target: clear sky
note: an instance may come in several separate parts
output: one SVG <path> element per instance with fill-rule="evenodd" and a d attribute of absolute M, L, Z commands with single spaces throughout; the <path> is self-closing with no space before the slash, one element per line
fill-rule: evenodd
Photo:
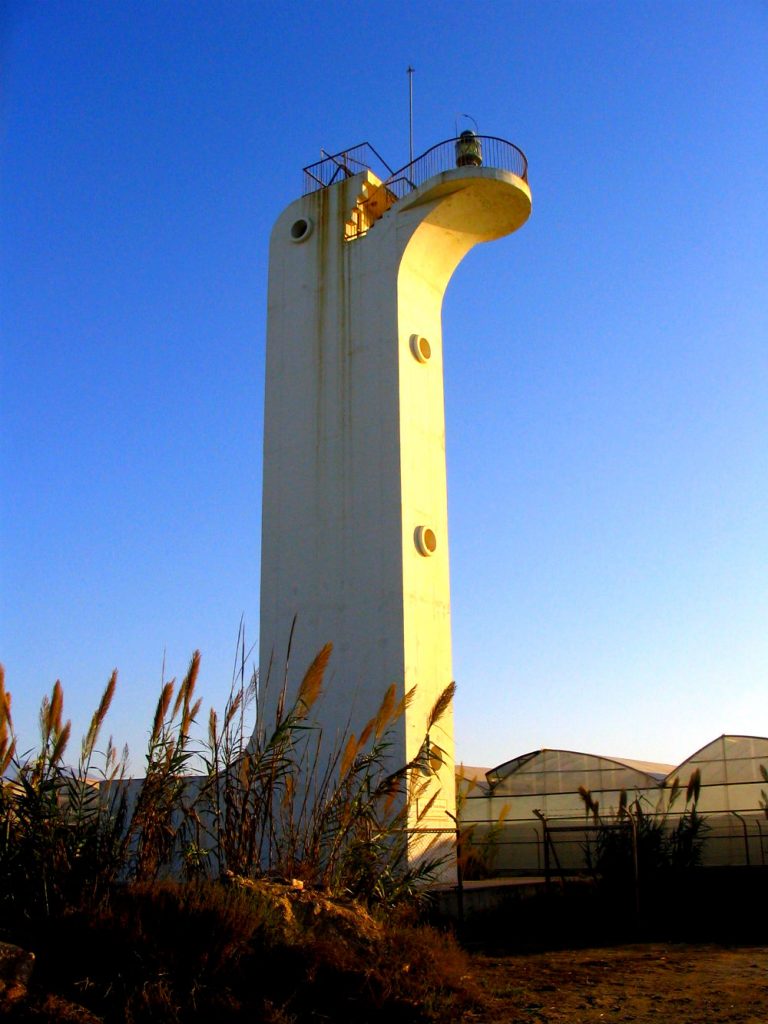
<path fill-rule="evenodd" d="M 139 766 L 165 659 L 167 675 L 182 675 L 193 649 L 202 650 L 201 693 L 219 706 L 227 693 L 240 615 L 252 642 L 258 635 L 261 449 L 268 237 L 278 213 L 302 191 L 301 168 L 320 156 L 368 140 L 396 167 L 408 160 L 407 65 L 414 65 L 415 152 L 453 135 L 457 113 L 471 113 L 483 133 L 509 138 L 528 155 L 535 212 L 520 233 L 473 251 L 455 273 L 443 310 L 458 754 L 467 763 L 493 765 L 543 745 L 676 763 L 722 732 L 768 734 L 768 5 L 762 0 L 670 2 L 283 3 L 55 2 L 2 5 L 2 233 L 1 552 L 0 648 L 23 745 L 32 746 L 39 700 L 59 676 L 76 730 L 90 714 L 113 667 L 121 671 L 110 727 Z"/>

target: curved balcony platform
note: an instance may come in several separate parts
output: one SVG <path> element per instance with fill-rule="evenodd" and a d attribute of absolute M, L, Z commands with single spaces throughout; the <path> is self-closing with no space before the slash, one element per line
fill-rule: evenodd
<path fill-rule="evenodd" d="M 369 171 L 376 179 L 367 181 L 365 191 L 360 197 L 354 219 L 349 222 L 347 240 L 363 236 L 377 220 L 396 203 L 408 197 L 434 178 L 439 178 L 429 189 L 415 200 L 421 202 L 457 189 L 471 176 L 500 182 L 516 179 L 525 184 L 522 197 L 524 206 L 527 196 L 527 211 L 519 210 L 516 216 L 516 227 L 525 220 L 530 212 L 530 192 L 528 188 L 528 161 L 522 150 L 511 142 L 498 137 L 472 134 L 468 138 L 466 134 L 436 144 L 400 169 L 393 171 L 370 144 L 363 143 L 317 162 L 304 168 L 304 195 L 326 188 L 364 171 Z"/>

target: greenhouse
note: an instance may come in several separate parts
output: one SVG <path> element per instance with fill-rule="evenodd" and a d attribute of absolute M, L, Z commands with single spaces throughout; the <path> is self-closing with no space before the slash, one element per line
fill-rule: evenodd
<path fill-rule="evenodd" d="M 760 765 L 768 766 L 768 737 L 720 736 L 677 766 L 606 757 L 574 751 L 542 749 L 528 753 L 490 769 L 463 769 L 459 770 L 460 818 L 464 830 L 465 852 L 472 850 L 472 869 L 479 874 L 541 875 L 544 871 L 579 872 L 587 867 L 587 852 L 594 842 L 597 822 L 615 823 L 621 802 L 641 807 L 644 814 L 656 815 L 671 830 L 680 821 L 680 816 L 693 808 L 695 793 L 685 794 L 689 782 L 697 771 L 700 779 L 696 809 L 704 817 L 702 859 L 703 865 L 764 865 L 768 844 L 768 819 L 764 810 L 762 790 L 768 790 Z"/>
<path fill-rule="evenodd" d="M 706 865 L 765 865 L 768 854 L 768 821 L 763 790 L 768 795 L 768 787 L 761 770 L 761 765 L 768 769 L 768 737 L 723 735 L 703 747 L 675 769 L 668 781 L 677 776 L 683 786 L 697 769 L 701 776 L 701 787 L 697 808 L 705 820 L 705 839 L 702 862 Z"/>

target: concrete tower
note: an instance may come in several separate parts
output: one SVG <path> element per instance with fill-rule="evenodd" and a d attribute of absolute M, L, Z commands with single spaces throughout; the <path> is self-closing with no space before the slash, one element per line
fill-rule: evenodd
<path fill-rule="evenodd" d="M 401 693 L 416 684 L 416 697 L 393 739 L 393 759 L 400 764 L 416 755 L 423 742 L 428 711 L 452 678 L 441 317 L 443 294 L 458 263 L 474 245 L 512 233 L 527 220 L 532 208 L 524 155 L 508 142 L 468 134 L 441 144 L 383 182 L 370 168 L 374 152 L 366 145 L 307 168 L 311 191 L 282 212 L 274 227 L 270 246 L 264 459 L 260 643 L 260 674 L 282 677 L 291 624 L 296 617 L 289 676 L 294 687 L 322 645 L 334 643 L 319 720 L 331 741 L 350 722 L 359 729 L 375 712 L 387 687 L 394 682 Z M 449 716 L 430 739 L 448 754 L 438 779 L 440 793 L 424 825 L 449 828 L 455 800 L 452 721 Z"/>

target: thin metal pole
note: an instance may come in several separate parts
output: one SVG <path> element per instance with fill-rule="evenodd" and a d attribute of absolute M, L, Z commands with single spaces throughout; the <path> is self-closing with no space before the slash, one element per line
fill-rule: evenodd
<path fill-rule="evenodd" d="M 413 76 L 415 69 L 409 65 L 407 72 L 409 79 L 409 163 L 413 163 L 414 156 L 413 141 Z"/>
<path fill-rule="evenodd" d="M 464 923 L 464 897 L 463 856 L 461 827 L 457 816 L 446 810 L 446 814 L 453 820 L 455 827 L 456 861 L 456 866 L 457 884 L 456 888 L 457 900 L 457 914 L 459 923 L 462 927 Z"/>
<path fill-rule="evenodd" d="M 739 812 L 731 810 L 730 813 L 737 817 L 737 818 L 741 823 L 743 831 L 746 865 L 751 867 L 751 862 L 749 844 L 749 839 L 746 821 Z"/>
<path fill-rule="evenodd" d="M 632 839 L 633 873 L 635 909 L 636 922 L 640 924 L 641 908 L 641 896 L 639 862 L 639 855 L 637 821 L 627 805 L 626 813 L 631 825 Z"/>

